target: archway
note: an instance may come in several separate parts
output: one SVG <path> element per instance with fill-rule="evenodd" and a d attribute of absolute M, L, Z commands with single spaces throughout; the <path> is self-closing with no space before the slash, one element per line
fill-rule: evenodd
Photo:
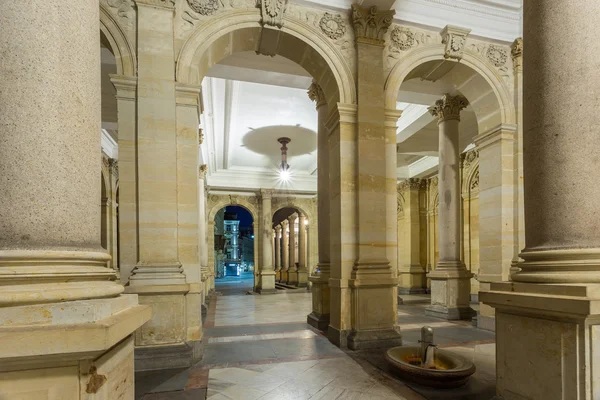
<path fill-rule="evenodd" d="M 516 125 L 516 112 L 511 92 L 507 84 L 508 67 L 500 68 L 475 51 L 466 48 L 461 61 L 447 60 L 444 56 L 444 44 L 425 44 L 406 52 L 398 63 L 394 65 L 386 81 L 385 102 L 389 111 L 416 103 L 419 109 L 421 126 L 399 133 L 398 151 L 406 156 L 415 155 L 433 158 L 437 156 L 439 134 L 437 123 L 426 110 L 445 94 L 462 95 L 468 100 L 469 106 L 460 113 L 459 148 L 465 149 L 462 164 L 469 148 L 475 147 L 479 155 L 477 163 L 469 160 L 470 166 L 462 171 L 462 199 L 461 259 L 467 263 L 470 270 L 477 274 L 477 281 L 471 280 L 476 291 L 478 284 L 488 284 L 509 271 L 511 258 L 502 248 L 515 246 L 510 238 L 516 234 L 514 219 L 518 178 L 516 173 L 518 140 Z M 427 196 L 428 200 L 427 245 L 421 264 L 422 270 L 434 269 L 438 257 L 437 210 L 438 197 L 437 186 L 427 185 Z M 436 173 L 437 161 L 417 173 L 416 177 L 430 177 Z M 499 48 L 505 55 L 502 62 L 509 63 L 509 48 Z M 406 98 L 418 92 L 421 103 Z M 487 247 L 480 252 L 479 242 Z M 398 125 L 404 127 L 402 116 Z M 479 203 L 484 208 L 479 215 Z M 480 233 L 478 226 L 485 226 Z M 501 210 L 493 213 L 488 210 Z"/>

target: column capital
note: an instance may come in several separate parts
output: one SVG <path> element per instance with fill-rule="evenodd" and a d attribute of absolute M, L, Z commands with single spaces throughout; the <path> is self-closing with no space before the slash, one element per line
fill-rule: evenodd
<path fill-rule="evenodd" d="M 289 220 L 290 225 L 293 225 L 298 217 L 298 213 L 294 213 L 287 217 L 288 222 Z"/>
<path fill-rule="evenodd" d="M 278 226 L 275 226 L 274 230 L 275 228 L 275 230 L 278 234 L 281 233 L 282 229 L 282 226 L 280 225 L 276 225 Z"/>
<path fill-rule="evenodd" d="M 404 192 L 410 190 L 418 190 L 422 188 L 425 188 L 427 184 L 427 180 L 426 179 L 414 178 L 410 178 L 403 181 L 398 184 L 398 191 L 400 192 Z"/>
<path fill-rule="evenodd" d="M 286 219 L 284 219 L 281 223 L 282 228 L 285 230 L 287 228 L 289 221 Z"/>
<path fill-rule="evenodd" d="M 260 194 L 262 199 L 271 199 L 274 192 L 274 190 L 270 189 L 260 189 Z"/>
<path fill-rule="evenodd" d="M 316 102 L 316 107 L 317 109 L 321 107 L 322 106 L 327 104 L 326 100 L 325 95 L 320 85 L 313 80 L 313 81 L 307 92 L 308 96 L 309 96 L 310 100 Z"/>
<path fill-rule="evenodd" d="M 520 70 L 518 71 L 522 70 L 522 63 L 523 57 L 522 59 L 523 47 L 523 39 L 524 38 L 520 37 L 516 39 L 515 40 L 511 46 L 511 54 L 513 62 L 513 67 L 515 71 Z"/>
<path fill-rule="evenodd" d="M 369 8 L 363 8 L 356 4 L 352 4 L 352 18 L 355 34 L 356 42 L 383 46 L 385 42 L 383 37 L 392 23 L 395 10 L 381 11 L 378 10 L 377 6 L 373 6 Z"/>
<path fill-rule="evenodd" d="M 137 86 L 137 77 L 128 76 L 115 74 L 110 74 L 110 80 L 114 87 L 116 91 L 116 96 L 117 100 L 135 100 L 137 93 L 136 94 Z"/>
<path fill-rule="evenodd" d="M 442 43 L 445 44 L 444 58 L 454 59 L 460 61 L 462 58 L 466 44 L 467 36 L 472 30 L 451 25 L 446 25 L 440 33 L 442 39 Z"/>
<path fill-rule="evenodd" d="M 201 180 L 205 180 L 208 169 L 208 168 L 207 164 L 203 164 L 199 166 L 199 179 Z"/>
<path fill-rule="evenodd" d="M 438 124 L 441 122 L 451 120 L 460 120 L 460 111 L 468 106 L 468 101 L 463 95 L 452 96 L 446 93 L 441 99 L 436 101 L 435 104 L 428 109 L 433 116 L 438 118 Z"/>

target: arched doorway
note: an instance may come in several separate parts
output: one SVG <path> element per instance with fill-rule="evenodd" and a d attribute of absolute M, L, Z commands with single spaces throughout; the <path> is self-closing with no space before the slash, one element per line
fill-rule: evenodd
<path fill-rule="evenodd" d="M 243 207 L 230 205 L 220 209 L 214 216 L 214 246 L 208 250 L 213 252 L 213 264 L 208 266 L 215 270 L 215 287 L 218 292 L 233 292 L 239 294 L 244 294 L 252 289 L 254 285 L 255 251 L 254 220 L 250 212 Z"/>

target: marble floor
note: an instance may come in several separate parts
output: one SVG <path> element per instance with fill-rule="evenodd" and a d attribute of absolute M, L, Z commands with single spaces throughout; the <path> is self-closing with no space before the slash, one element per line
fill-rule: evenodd
<path fill-rule="evenodd" d="M 252 277 L 246 276 L 235 280 L 227 279 L 217 283 L 217 294 L 212 298 L 204 328 L 204 359 L 189 369 L 136 373 L 136 399 L 151 400 L 256 400 L 281 400 L 328 399 L 351 400 L 424 399 L 489 400 L 495 395 L 495 353 L 494 334 L 472 327 L 468 321 L 449 322 L 425 316 L 424 309 L 428 301 L 426 296 L 405 297 L 404 305 L 399 306 L 398 319 L 405 345 L 417 344 L 422 325 L 429 325 L 435 328 L 435 341 L 439 346 L 462 355 L 474 361 L 478 370 L 464 388 L 448 390 L 427 389 L 395 378 L 383 360 L 383 351 L 343 351 L 332 345 L 323 334 L 306 324 L 306 316 L 310 311 L 311 294 L 303 291 L 279 292 L 274 295 L 246 295 L 247 287 L 252 285 Z"/>

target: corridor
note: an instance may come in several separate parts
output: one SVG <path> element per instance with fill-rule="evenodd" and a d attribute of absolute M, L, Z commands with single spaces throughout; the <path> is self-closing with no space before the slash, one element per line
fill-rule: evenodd
<path fill-rule="evenodd" d="M 493 397 L 495 388 L 494 356 L 494 334 L 475 328 L 464 322 L 452 322 L 424 316 L 424 309 L 429 300 L 427 296 L 405 296 L 405 304 L 399 307 L 398 318 L 405 344 L 416 344 L 421 326 L 428 324 L 436 329 L 435 342 L 441 347 L 458 353 L 474 361 L 478 369 L 467 386 L 459 389 L 439 391 L 402 382 L 391 375 L 384 364 L 382 351 L 343 351 L 331 344 L 323 334 L 306 324 L 306 315 L 310 310 L 311 294 L 306 292 L 285 292 L 270 296 L 242 295 L 245 279 L 228 278 L 221 283 L 217 283 L 217 295 L 212 298 L 204 327 L 204 359 L 189 369 L 138 373 L 136 377 L 136 399 L 151 400 L 256 400 L 272 400 L 337 399 L 341 400 L 442 399 L 487 399 Z"/>

